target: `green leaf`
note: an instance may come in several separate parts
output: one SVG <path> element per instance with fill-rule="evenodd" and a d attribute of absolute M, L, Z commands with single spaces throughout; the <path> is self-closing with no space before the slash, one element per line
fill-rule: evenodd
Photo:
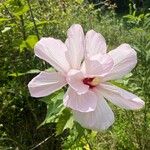
<path fill-rule="evenodd" d="M 26 40 L 26 43 L 29 48 L 33 49 L 38 40 L 37 36 L 35 35 L 29 35 Z"/>
<path fill-rule="evenodd" d="M 54 122 L 59 118 L 59 114 L 60 116 L 62 112 L 65 108 L 63 105 L 63 99 L 62 101 L 64 93 L 64 92 L 62 89 L 54 93 L 49 96 L 42 98 L 41 101 L 45 102 L 47 105 L 47 112 L 45 120 L 38 126 L 38 128 L 47 123 L 49 123 L 53 121 Z"/>
<path fill-rule="evenodd" d="M 36 24 L 38 28 L 39 27 L 49 23 L 49 21 L 42 21 L 38 22 L 37 20 Z M 26 28 L 28 29 L 32 29 L 34 26 L 34 24 L 35 23 L 31 22 L 27 24 Z"/>
<path fill-rule="evenodd" d="M 0 18 L 0 23 L 2 23 L 9 20 L 8 18 Z"/>
<path fill-rule="evenodd" d="M 5 27 L 1 32 L 3 33 L 7 32 L 12 28 L 10 27 Z"/>
<path fill-rule="evenodd" d="M 25 41 L 21 41 L 23 42 L 20 44 L 20 52 L 24 52 L 22 51 L 26 48 L 33 49 L 38 40 L 37 36 L 35 35 L 29 35 Z"/>
<path fill-rule="evenodd" d="M 73 116 L 71 116 L 64 127 L 64 130 L 68 128 L 71 129 L 73 128 L 74 122 Z"/>
<path fill-rule="evenodd" d="M 36 74 L 41 72 L 41 71 L 37 69 L 33 69 L 28 71 L 27 70 L 26 74 Z"/>
<path fill-rule="evenodd" d="M 25 6 L 22 6 L 17 9 L 16 10 L 14 14 L 17 18 L 18 17 L 26 13 L 29 9 L 28 5 L 23 5 Z"/>
<path fill-rule="evenodd" d="M 85 130 L 79 123 L 75 122 L 75 126 L 78 133 L 78 136 L 81 137 L 85 134 L 84 133 Z"/>
<path fill-rule="evenodd" d="M 41 70 L 36 69 L 32 69 L 28 71 L 23 73 L 17 72 L 9 74 L 8 76 L 16 77 L 23 76 L 29 74 L 36 74 L 41 72 Z M 54 71 L 54 68 L 51 67 L 45 70 L 46 71 L 50 72 Z"/>
<path fill-rule="evenodd" d="M 56 128 L 56 132 L 58 135 L 62 133 L 64 130 L 65 128 L 66 130 L 67 124 L 67 123 L 70 119 L 71 115 L 70 110 L 66 108 L 66 109 L 63 110 L 61 115 L 59 117 Z"/>
<path fill-rule="evenodd" d="M 62 100 L 64 94 L 64 90 L 63 89 L 59 89 L 61 90 L 57 91 L 49 96 L 42 98 L 41 101 L 42 101 L 49 105 L 53 102 L 57 101 L 58 100 Z"/>
<path fill-rule="evenodd" d="M 84 0 L 76 0 L 74 1 L 78 3 L 78 4 L 82 4 Z"/>
<path fill-rule="evenodd" d="M 47 113 L 46 119 L 46 123 L 48 123 L 52 120 L 53 116 L 55 118 L 56 117 L 55 114 L 56 114 L 61 111 L 61 110 L 63 107 L 62 100 L 58 99 L 54 102 L 52 100 L 51 105 L 50 103 L 47 107 L 48 112 Z"/>
<path fill-rule="evenodd" d="M 86 129 L 81 126 L 78 122 L 74 122 L 75 127 L 77 132 L 77 137 L 76 141 L 81 141 L 81 139 L 85 134 Z"/>
<path fill-rule="evenodd" d="M 56 104 L 55 102 L 51 102 L 48 106 L 47 104 L 47 112 L 45 120 L 36 128 L 39 128 L 45 124 L 52 122 L 55 122 L 59 115 L 62 111 L 64 108 L 62 102 L 62 100 L 57 100 Z"/>
<path fill-rule="evenodd" d="M 22 43 L 20 45 L 20 52 L 23 52 L 26 47 L 27 49 L 27 46 L 26 41 L 22 41 Z"/>
<path fill-rule="evenodd" d="M 30 70 L 24 73 L 20 73 L 18 72 L 10 74 L 7 76 L 17 77 L 29 74 L 36 74 L 41 72 L 41 71 L 37 69 L 33 69 L 31 70 Z"/>

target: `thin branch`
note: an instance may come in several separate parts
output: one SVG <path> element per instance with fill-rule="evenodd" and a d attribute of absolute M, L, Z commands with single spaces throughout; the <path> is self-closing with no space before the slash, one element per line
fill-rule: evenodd
<path fill-rule="evenodd" d="M 35 32 L 37 36 L 38 40 L 40 39 L 38 30 L 34 17 L 31 6 L 30 1 L 31 0 L 27 0 L 28 6 L 29 6 L 29 10 L 31 15 L 31 18 L 33 22 L 35 30 Z"/>
<path fill-rule="evenodd" d="M 21 14 L 20 19 L 22 30 L 23 41 L 24 40 L 26 40 L 26 35 L 24 23 L 23 14 L 22 16 Z"/>
<path fill-rule="evenodd" d="M 50 139 L 54 134 L 52 134 L 52 135 L 48 137 L 38 144 L 29 150 L 33 150 L 40 146 Z"/>

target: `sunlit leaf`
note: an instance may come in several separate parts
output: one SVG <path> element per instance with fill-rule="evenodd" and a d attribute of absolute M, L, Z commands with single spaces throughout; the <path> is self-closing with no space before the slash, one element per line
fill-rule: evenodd
<path fill-rule="evenodd" d="M 30 74 L 36 74 L 41 72 L 41 71 L 37 69 L 34 69 L 30 70 L 24 73 L 20 73 L 18 72 L 7 75 L 9 76 L 16 77 L 25 75 Z"/>
<path fill-rule="evenodd" d="M 25 41 L 22 41 L 21 45 L 20 43 L 20 52 L 23 52 L 26 47 L 27 49 L 27 45 Z"/>
<path fill-rule="evenodd" d="M 62 102 L 62 100 L 58 100 L 55 102 L 51 101 L 49 104 L 48 106 L 47 104 L 47 112 L 46 116 L 44 120 L 38 127 L 38 128 L 42 126 L 47 123 L 54 122 L 55 122 L 61 112 L 64 108 Z"/>
<path fill-rule="evenodd" d="M 15 11 L 14 15 L 18 17 L 21 15 L 25 14 L 29 9 L 28 5 L 24 5 L 26 6 L 23 6 L 19 8 Z"/>
<path fill-rule="evenodd" d="M 8 18 L 0 18 L 0 23 L 2 23 L 9 20 Z"/>
<path fill-rule="evenodd" d="M 72 129 L 74 124 L 74 121 L 73 116 L 71 116 L 64 127 L 64 129 L 68 129 L 66 128 Z"/>
<path fill-rule="evenodd" d="M 29 74 L 36 74 L 41 72 L 41 70 L 36 69 L 32 69 L 28 71 L 23 73 L 19 72 L 12 73 L 7 76 L 17 77 L 22 76 Z M 46 71 L 53 72 L 54 70 L 55 69 L 51 67 L 45 70 Z M 60 93 L 59 92 L 59 94 L 60 94 Z"/>
<path fill-rule="evenodd" d="M 39 21 L 41 22 L 36 22 L 37 27 L 39 27 L 49 23 L 49 21 Z M 29 22 L 31 23 L 27 24 L 26 28 L 28 29 L 32 29 L 34 27 L 34 23 L 33 22 Z"/>
<path fill-rule="evenodd" d="M 56 132 L 57 134 L 61 134 L 64 130 L 66 127 L 65 127 L 71 116 L 70 110 L 66 108 L 66 109 L 63 110 L 61 115 L 59 117 L 56 128 Z"/>
<path fill-rule="evenodd" d="M 10 27 L 6 27 L 0 32 L 4 33 L 10 30 L 12 28 Z"/>
<path fill-rule="evenodd" d="M 78 3 L 78 4 L 82 4 L 84 0 L 76 0 L 74 1 Z"/>
<path fill-rule="evenodd" d="M 64 93 L 64 92 L 62 89 L 54 93 L 49 96 L 42 98 L 41 101 L 45 102 L 47 105 L 47 113 L 45 119 L 38 127 L 38 128 L 47 123 L 54 122 L 56 121 L 61 114 L 62 112 L 65 108 L 63 105 L 63 99 L 62 101 Z"/>
<path fill-rule="evenodd" d="M 27 44 L 29 48 L 33 49 L 38 40 L 38 39 L 36 35 L 29 35 L 26 40 L 26 44 Z"/>
<path fill-rule="evenodd" d="M 51 101 L 56 102 L 54 101 L 61 100 L 63 99 L 64 91 L 65 90 L 61 89 L 55 92 L 49 96 L 45 97 L 44 97 L 40 100 L 42 101 L 49 105 L 50 103 L 51 105 Z"/>

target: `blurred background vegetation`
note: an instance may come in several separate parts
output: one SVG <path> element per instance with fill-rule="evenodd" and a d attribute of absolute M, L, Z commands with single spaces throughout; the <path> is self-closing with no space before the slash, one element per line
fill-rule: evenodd
<path fill-rule="evenodd" d="M 1 0 L 0 5 L 0 84 L 0 150 L 59 150 L 63 149 L 74 150 L 150 150 L 150 1 L 148 0 Z M 122 43 L 129 43 L 138 52 L 138 64 L 134 70 L 122 80 L 117 81 L 118 85 L 125 86 L 130 90 L 142 98 L 145 102 L 145 108 L 139 111 L 127 111 L 111 105 L 116 117 L 116 121 L 113 126 L 106 131 L 97 133 L 89 130 L 84 129 L 72 119 L 70 112 L 62 106 L 62 98 L 65 89 L 59 91 L 43 99 L 37 99 L 30 97 L 27 86 L 28 82 L 41 70 L 50 69 L 50 67 L 47 63 L 43 62 L 34 56 L 33 48 L 36 42 L 43 36 L 49 36 L 62 39 L 64 41 L 66 37 L 66 30 L 74 23 L 80 23 L 86 31 L 92 28 L 103 35 L 106 39 L 109 50 L 118 46 Z"/>

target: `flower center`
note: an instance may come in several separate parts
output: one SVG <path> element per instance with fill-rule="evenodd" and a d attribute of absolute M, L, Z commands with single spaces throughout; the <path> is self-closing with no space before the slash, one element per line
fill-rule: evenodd
<path fill-rule="evenodd" d="M 85 78 L 83 79 L 83 83 L 87 85 L 91 88 L 96 87 L 98 85 L 99 85 L 100 82 L 100 78 L 96 77 L 94 78 Z"/>

